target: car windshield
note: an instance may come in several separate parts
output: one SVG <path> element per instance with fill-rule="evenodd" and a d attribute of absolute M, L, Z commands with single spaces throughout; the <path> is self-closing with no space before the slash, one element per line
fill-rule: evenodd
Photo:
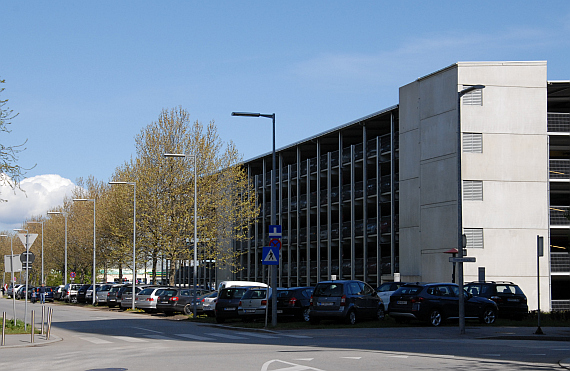
<path fill-rule="evenodd" d="M 415 295 L 419 293 L 421 291 L 422 287 L 414 286 L 403 286 L 398 289 L 398 291 L 397 289 L 393 295 Z"/>
<path fill-rule="evenodd" d="M 316 296 L 342 296 L 343 290 L 343 284 L 331 283 L 327 283 L 325 284 L 318 284 L 314 291 L 313 295 Z"/>
<path fill-rule="evenodd" d="M 505 284 L 497 284 L 496 286 L 496 290 L 497 294 L 510 294 L 514 295 L 515 294 L 520 295 L 524 295 L 522 291 L 517 285 Z"/>
<path fill-rule="evenodd" d="M 246 291 L 242 298 L 243 299 L 264 299 L 266 296 L 266 290 L 262 289 L 253 289 Z"/>
<path fill-rule="evenodd" d="M 139 295 L 151 295 L 152 293 L 155 289 L 153 288 L 146 288 L 139 292 Z"/>
<path fill-rule="evenodd" d="M 228 289 L 223 289 L 219 297 L 221 299 L 229 299 L 240 298 L 244 295 L 247 290 L 247 288 L 226 288 Z"/>
<path fill-rule="evenodd" d="M 164 296 L 171 297 L 176 295 L 177 294 L 177 290 L 173 289 L 164 289 L 160 295 L 160 296 Z"/>

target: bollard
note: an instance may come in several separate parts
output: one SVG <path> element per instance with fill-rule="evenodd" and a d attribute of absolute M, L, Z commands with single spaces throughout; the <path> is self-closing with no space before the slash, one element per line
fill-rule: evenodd
<path fill-rule="evenodd" d="M 51 325 L 53 309 L 52 308 L 48 308 L 48 312 L 47 319 L 48 320 L 47 331 L 46 340 L 49 340 L 51 331 Z"/>
<path fill-rule="evenodd" d="M 4 346 L 5 344 L 5 336 L 6 318 L 6 312 L 3 312 L 2 329 L 2 334 L 1 345 Z"/>
<path fill-rule="evenodd" d="M 45 305 L 42 305 L 42 309 L 41 326 L 41 334 L 44 335 L 44 330 L 45 314 Z"/>
<path fill-rule="evenodd" d="M 35 317 L 35 313 L 32 309 L 31 314 L 31 343 L 34 343 L 34 331 L 35 333 L 34 327 Z"/>

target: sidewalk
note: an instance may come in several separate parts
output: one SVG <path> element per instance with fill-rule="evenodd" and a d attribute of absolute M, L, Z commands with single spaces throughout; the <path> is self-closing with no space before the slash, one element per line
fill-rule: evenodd
<path fill-rule="evenodd" d="M 46 335 L 36 334 L 34 337 L 34 343 L 31 342 L 31 334 L 6 334 L 5 337 L 5 345 L 0 347 L 0 352 L 6 348 L 26 347 L 35 346 L 42 346 L 56 342 L 61 341 L 61 338 L 52 334 L 50 336 L 50 340 L 46 339 Z"/>

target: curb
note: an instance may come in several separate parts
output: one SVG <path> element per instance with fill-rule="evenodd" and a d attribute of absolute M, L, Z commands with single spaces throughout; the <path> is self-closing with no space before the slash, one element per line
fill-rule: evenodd
<path fill-rule="evenodd" d="M 7 340 L 6 343 L 12 343 L 11 345 L 0 346 L 0 350 L 7 348 L 35 347 L 47 345 L 64 340 L 60 337 L 55 335 L 51 335 L 49 340 L 45 339 L 45 335 L 36 335 L 34 344 L 29 341 L 30 337 L 29 333 L 24 335 L 5 335 Z M 22 342 L 20 344 L 13 344 L 13 343 Z M 8 339 L 13 339 L 9 342 Z"/>

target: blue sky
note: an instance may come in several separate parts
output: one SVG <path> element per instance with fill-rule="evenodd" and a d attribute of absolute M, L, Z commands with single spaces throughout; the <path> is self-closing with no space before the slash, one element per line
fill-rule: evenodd
<path fill-rule="evenodd" d="M 437 1 L 137 1 L 108 1 L 86 2 L 64 1 L 0 1 L 0 77 L 7 81 L 2 96 L 19 116 L 13 120 L 12 134 L 0 134 L 2 145 L 13 145 L 29 140 L 19 162 L 24 167 L 36 166 L 27 173 L 28 199 L 0 190 L 9 203 L 0 204 L 0 230 L 14 227 L 32 214 L 45 213 L 49 207 L 59 204 L 77 178 L 91 176 L 107 181 L 116 167 L 134 155 L 134 136 L 156 119 L 162 109 L 181 106 L 190 112 L 193 119 L 206 123 L 214 119 L 223 141 L 233 140 L 246 160 L 271 150 L 271 120 L 230 117 L 232 111 L 276 113 L 277 147 L 284 146 L 398 103 L 398 88 L 422 76 L 459 61 L 547 60 L 549 80 L 570 80 L 570 2 L 566 0 L 538 1 Z"/>

